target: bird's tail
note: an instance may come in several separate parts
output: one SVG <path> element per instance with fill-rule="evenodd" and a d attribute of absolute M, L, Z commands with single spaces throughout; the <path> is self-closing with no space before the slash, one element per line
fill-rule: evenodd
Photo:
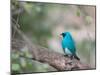
<path fill-rule="evenodd" d="M 81 59 L 76 55 L 74 55 L 74 59 L 75 57 L 78 61 L 79 60 Z"/>

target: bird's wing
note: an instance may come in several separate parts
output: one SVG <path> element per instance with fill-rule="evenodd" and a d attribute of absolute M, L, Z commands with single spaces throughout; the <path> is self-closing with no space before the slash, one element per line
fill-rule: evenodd
<path fill-rule="evenodd" d="M 73 36 L 69 35 L 70 40 L 75 44 L 75 42 L 72 37 Z"/>
<path fill-rule="evenodd" d="M 66 47 L 73 53 L 71 54 L 76 54 L 76 50 L 75 43 L 72 37 L 70 35 L 69 37 L 71 38 L 66 38 L 64 39 L 65 43 L 65 47 Z"/>
<path fill-rule="evenodd" d="M 73 43 L 72 39 L 71 42 L 70 40 L 68 44 L 67 42 L 67 48 L 73 53 L 71 54 L 76 54 L 76 50 L 75 43 Z"/>

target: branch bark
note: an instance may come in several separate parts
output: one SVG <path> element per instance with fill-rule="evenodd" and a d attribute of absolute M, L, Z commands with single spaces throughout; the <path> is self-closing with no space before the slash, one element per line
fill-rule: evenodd
<path fill-rule="evenodd" d="M 36 46 L 34 45 L 36 52 L 37 50 L 38 56 L 38 60 L 36 61 L 45 62 L 57 69 L 58 71 L 65 70 L 75 70 L 86 69 L 90 69 L 90 66 L 82 63 L 82 62 L 75 59 L 71 59 L 68 57 L 61 54 L 48 49 L 40 46 Z"/>
<path fill-rule="evenodd" d="M 81 62 L 81 60 L 79 61 L 73 58 L 74 59 L 70 59 L 70 58 L 59 53 L 55 52 L 54 51 L 44 47 L 37 45 L 32 43 L 24 33 L 14 25 L 13 26 L 13 27 L 17 32 L 23 39 L 28 48 L 30 53 L 32 54 L 32 58 L 37 61 L 42 62 L 48 63 L 50 65 L 55 68 L 59 71 L 70 70 L 78 70 L 89 69 L 92 68 L 88 65 Z M 13 43 L 15 41 L 12 41 L 12 47 L 15 48 L 14 46 L 18 45 Z"/>

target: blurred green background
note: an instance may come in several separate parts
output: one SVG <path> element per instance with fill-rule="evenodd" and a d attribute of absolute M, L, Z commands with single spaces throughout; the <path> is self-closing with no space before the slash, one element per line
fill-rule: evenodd
<path fill-rule="evenodd" d="M 16 20 L 16 23 L 17 21 L 19 25 L 19 29 L 25 33 L 32 41 L 32 42 L 42 46 L 45 47 L 46 47 L 60 53 L 64 54 L 64 53 L 61 47 L 61 40 L 60 35 L 61 33 L 66 31 L 71 32 L 72 35 L 76 43 L 77 53 L 77 54 L 80 58 L 82 62 L 89 64 L 93 67 L 91 68 L 95 68 L 95 40 L 95 6 L 82 5 L 78 5 L 60 4 L 50 3 L 32 2 L 24 2 L 20 1 L 20 2 L 15 0 L 11 0 L 11 18 Z M 52 67 L 50 66 L 46 63 L 42 63 L 28 59 L 22 58 L 19 57 L 21 53 L 19 50 L 11 50 L 11 68 L 12 72 L 24 73 L 35 72 L 42 72 L 57 71 Z M 20 50 L 23 50 L 23 54 L 26 56 L 30 56 L 30 54 L 25 46 Z M 19 38 L 19 37 L 15 30 L 12 29 L 12 38 Z M 13 21 L 12 22 L 13 24 Z"/>

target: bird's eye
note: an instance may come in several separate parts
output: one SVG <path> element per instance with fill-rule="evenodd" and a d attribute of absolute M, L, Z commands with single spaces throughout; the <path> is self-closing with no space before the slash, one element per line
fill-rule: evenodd
<path fill-rule="evenodd" d="M 62 34 L 64 38 L 66 35 L 65 33 Z"/>

